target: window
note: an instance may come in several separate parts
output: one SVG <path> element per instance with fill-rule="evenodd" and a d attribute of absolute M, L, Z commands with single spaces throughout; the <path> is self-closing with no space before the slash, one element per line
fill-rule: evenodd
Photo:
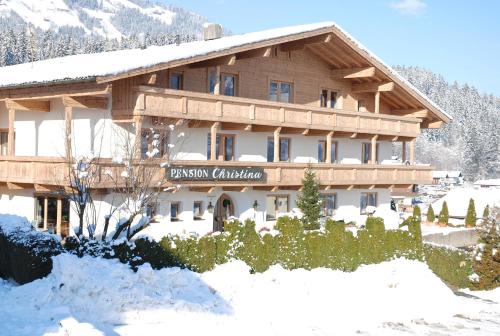
<path fill-rule="evenodd" d="M 330 217 L 334 215 L 334 210 L 336 209 L 337 205 L 337 195 L 335 194 L 321 194 L 320 197 L 321 206 L 320 213 L 321 217 Z"/>
<path fill-rule="evenodd" d="M 143 129 L 141 133 L 141 159 L 152 158 L 160 158 L 165 157 L 169 153 L 168 140 L 169 138 L 167 130 L 149 129 Z"/>
<path fill-rule="evenodd" d="M 180 219 L 180 202 L 172 202 L 170 208 L 170 213 L 171 221 L 179 221 Z"/>
<path fill-rule="evenodd" d="M 229 161 L 235 160 L 234 159 L 235 135 L 231 134 L 217 134 L 216 139 L 216 160 Z M 211 134 L 208 134 L 207 139 L 207 159 L 211 159 Z"/>
<path fill-rule="evenodd" d="M 363 192 L 362 194 L 361 192 L 360 203 L 360 211 L 361 215 L 366 213 L 366 208 L 369 206 L 377 207 L 377 193 L 369 192 Z"/>
<path fill-rule="evenodd" d="M 318 143 L 318 162 L 326 162 L 326 140 L 320 140 Z M 337 160 L 337 142 L 332 140 L 331 145 L 331 162 L 327 162 L 330 163 L 335 163 Z"/>
<path fill-rule="evenodd" d="M 290 145 L 291 139 L 289 138 L 280 138 L 279 141 L 279 161 L 290 161 Z M 274 162 L 274 138 L 268 138 L 267 147 L 267 162 Z"/>
<path fill-rule="evenodd" d="M 322 91 L 321 89 L 320 100 L 320 105 L 321 107 L 334 108 L 338 108 L 337 103 L 338 96 L 338 92 L 324 89 Z"/>
<path fill-rule="evenodd" d="M 195 201 L 193 204 L 193 218 L 194 220 L 198 220 L 202 219 L 203 214 L 203 210 L 202 205 L 203 205 L 202 201 Z"/>
<path fill-rule="evenodd" d="M 272 220 L 276 219 L 278 213 L 287 213 L 289 210 L 289 195 L 268 195 L 266 199 L 266 220 Z"/>
<path fill-rule="evenodd" d="M 8 154 L 8 131 L 0 131 L 0 155 L 3 156 L 7 156 Z"/>
<path fill-rule="evenodd" d="M 361 112 L 366 112 L 366 108 L 365 101 L 363 100 L 358 100 L 358 111 Z"/>
<path fill-rule="evenodd" d="M 217 79 L 217 73 L 215 69 L 214 68 L 210 68 L 212 69 L 209 69 L 208 78 L 208 92 L 212 94 L 214 94 L 215 90 L 215 86 Z"/>
<path fill-rule="evenodd" d="M 170 74 L 169 87 L 171 89 L 182 90 L 183 88 L 183 75 L 180 73 L 172 73 Z"/>
<path fill-rule="evenodd" d="M 146 206 L 146 215 L 150 218 L 154 218 L 156 216 L 157 208 L 157 203 L 151 203 Z"/>
<path fill-rule="evenodd" d="M 274 101 L 289 103 L 293 102 L 293 85 L 290 83 L 272 81 L 270 82 L 269 93 L 269 100 Z"/>
<path fill-rule="evenodd" d="M 362 163 L 366 164 L 370 163 L 371 159 L 371 143 L 362 143 Z M 376 156 L 374 161 L 377 162 L 378 158 L 379 146 L 379 144 L 376 144 Z"/>
<path fill-rule="evenodd" d="M 228 96 L 236 96 L 237 94 L 237 76 L 232 74 L 224 74 L 222 75 L 222 79 L 221 86 L 222 84 L 221 90 L 222 94 Z"/>

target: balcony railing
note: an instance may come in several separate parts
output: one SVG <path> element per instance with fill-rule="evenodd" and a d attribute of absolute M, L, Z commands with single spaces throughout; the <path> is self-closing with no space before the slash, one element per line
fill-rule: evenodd
<path fill-rule="evenodd" d="M 433 167 L 415 165 L 411 166 L 399 165 L 341 164 L 328 164 L 321 163 L 310 165 L 316 173 L 321 186 L 346 186 L 381 187 L 417 184 L 430 184 L 432 180 L 432 173 Z M 68 177 L 68 166 L 64 159 L 60 158 L 26 157 L 0 157 L 0 183 L 52 185 L 69 185 Z M 308 165 L 299 163 L 277 163 L 230 161 L 226 162 L 214 161 L 174 161 L 172 165 L 185 166 L 258 167 L 264 169 L 265 179 L 261 182 L 218 182 L 210 181 L 202 182 L 192 181 L 179 183 L 191 186 L 201 186 L 205 185 L 220 186 L 240 185 L 245 186 L 268 186 L 277 187 L 300 186 L 304 172 Z M 100 165 L 100 174 L 96 188 L 111 188 L 115 185 L 104 172 L 111 169 L 115 176 L 120 176 L 121 166 L 113 163 L 108 159 L 103 159 Z M 164 170 L 158 170 L 158 174 L 164 176 Z M 159 167 L 159 161 L 150 164 Z"/>
<path fill-rule="evenodd" d="M 187 91 L 158 88 L 146 86 L 140 86 L 136 88 L 138 93 L 134 113 L 136 115 L 178 118 L 255 125 L 262 125 L 303 129 L 308 129 L 366 134 L 375 134 L 414 138 L 420 133 L 419 119 L 415 118 L 335 109 L 331 109 L 305 105 L 284 103 L 254 99 L 216 95 Z"/>

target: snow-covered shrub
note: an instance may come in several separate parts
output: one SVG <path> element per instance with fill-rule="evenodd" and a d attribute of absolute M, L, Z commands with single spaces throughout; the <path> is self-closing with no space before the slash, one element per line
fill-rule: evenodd
<path fill-rule="evenodd" d="M 0 220 L 0 277 L 13 279 L 21 285 L 46 276 L 52 271 L 52 262 L 51 257 L 60 254 L 63 250 L 58 237 L 54 235 L 36 230 L 23 218 L 16 216 L 1 215 Z"/>

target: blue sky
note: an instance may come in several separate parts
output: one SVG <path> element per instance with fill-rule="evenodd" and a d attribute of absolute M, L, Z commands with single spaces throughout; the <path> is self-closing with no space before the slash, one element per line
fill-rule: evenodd
<path fill-rule="evenodd" d="M 243 33 L 284 26 L 325 21 L 335 21 L 388 64 L 418 65 L 443 75 L 448 81 L 472 84 L 482 91 L 500 96 L 500 1 L 494 0 L 347 0 L 310 0 L 306 1 L 260 0 L 247 1 L 239 0 L 164 0 L 164 1 L 196 12 L 206 17 L 211 21 L 222 24 L 234 33 Z"/>

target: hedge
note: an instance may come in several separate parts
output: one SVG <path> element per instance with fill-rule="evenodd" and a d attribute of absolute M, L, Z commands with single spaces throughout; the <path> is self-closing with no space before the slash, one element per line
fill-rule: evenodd
<path fill-rule="evenodd" d="M 78 243 L 75 239 L 68 240 L 65 245 L 68 250 L 78 255 L 86 254 L 99 255 L 108 258 L 115 257 L 135 268 L 142 263 L 149 262 L 153 268 L 160 268 L 174 266 L 186 267 L 197 272 L 204 272 L 212 269 L 218 264 L 222 264 L 231 259 L 242 260 L 250 266 L 253 272 L 263 272 L 276 263 L 287 269 L 324 267 L 346 271 L 353 271 L 363 264 L 373 264 L 399 257 L 423 260 L 422 241 L 419 222 L 412 217 L 405 222 L 409 230 L 385 230 L 382 218 L 368 218 L 365 229 L 358 230 L 356 237 L 352 232 L 347 230 L 344 223 L 327 220 L 323 231 L 305 231 L 302 221 L 282 216 L 276 223 L 277 234 L 265 233 L 262 237 L 255 229 L 255 222 L 248 220 L 243 223 L 232 221 L 226 223 L 224 232 L 205 236 L 198 238 L 192 237 L 166 236 L 158 243 L 141 238 L 132 243 L 124 242 L 103 245 L 97 250 L 93 243 L 86 241 Z"/>
<path fill-rule="evenodd" d="M 59 254 L 63 251 L 59 239 L 55 236 L 50 234 L 36 231 L 29 223 L 21 221 L 21 225 L 13 225 L 10 223 L 0 223 L 0 255 L 0 278 L 12 279 L 21 285 L 46 276 L 52 271 L 52 261 L 51 257 Z M 4 221 L 7 215 L 4 215 Z M 20 221 L 20 219 L 15 220 Z"/>
<path fill-rule="evenodd" d="M 472 269 L 471 254 L 465 251 L 459 250 L 455 248 L 451 248 L 430 244 L 424 244 L 424 248 L 425 260 L 430 269 L 438 276 L 449 285 L 458 288 L 470 287 L 471 285 L 470 277 L 473 273 Z"/>

